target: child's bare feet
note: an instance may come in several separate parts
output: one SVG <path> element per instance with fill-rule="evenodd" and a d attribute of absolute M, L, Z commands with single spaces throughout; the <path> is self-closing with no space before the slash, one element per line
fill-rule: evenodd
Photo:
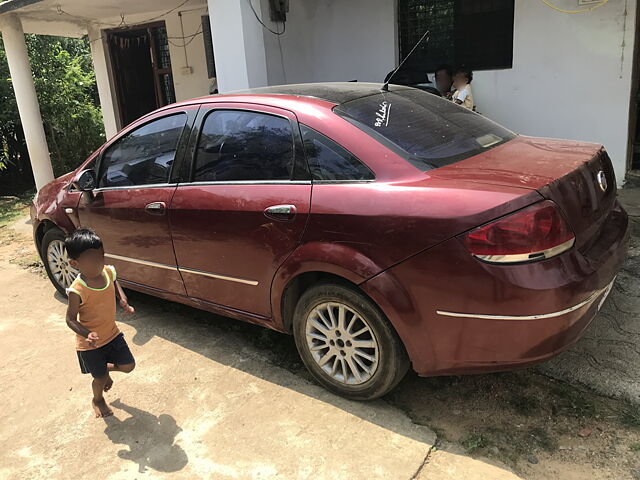
<path fill-rule="evenodd" d="M 113 415 L 113 412 L 106 403 L 104 398 L 98 401 L 92 400 L 92 404 L 95 414 L 96 418 L 104 418 Z"/>
<path fill-rule="evenodd" d="M 112 387 L 113 385 L 113 381 L 111 377 L 107 374 L 107 379 L 104 388 L 104 392 L 108 392 Z"/>

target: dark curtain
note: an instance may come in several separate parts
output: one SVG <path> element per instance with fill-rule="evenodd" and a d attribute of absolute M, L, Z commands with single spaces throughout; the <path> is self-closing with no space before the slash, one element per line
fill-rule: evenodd
<path fill-rule="evenodd" d="M 109 41 L 110 51 L 115 70 L 114 72 L 120 105 L 123 126 L 128 124 L 147 113 L 158 108 L 155 89 L 154 74 L 150 48 L 150 36 L 148 30 L 136 30 L 110 34 Z"/>

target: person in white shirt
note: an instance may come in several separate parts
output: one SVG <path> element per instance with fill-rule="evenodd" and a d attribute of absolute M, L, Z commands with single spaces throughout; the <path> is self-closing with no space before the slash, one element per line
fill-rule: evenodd
<path fill-rule="evenodd" d="M 453 94 L 452 99 L 455 103 L 462 106 L 467 109 L 474 110 L 474 102 L 470 84 L 473 78 L 473 74 L 471 70 L 464 67 L 460 67 L 454 72 L 453 79 L 453 86 L 455 90 Z"/>

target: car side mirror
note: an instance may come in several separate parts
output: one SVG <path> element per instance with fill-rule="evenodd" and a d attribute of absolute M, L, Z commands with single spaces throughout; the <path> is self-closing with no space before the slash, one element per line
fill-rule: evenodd
<path fill-rule="evenodd" d="M 81 172 L 73 183 L 76 188 L 81 191 L 92 191 L 96 188 L 97 180 L 96 175 L 94 171 L 90 169 Z"/>

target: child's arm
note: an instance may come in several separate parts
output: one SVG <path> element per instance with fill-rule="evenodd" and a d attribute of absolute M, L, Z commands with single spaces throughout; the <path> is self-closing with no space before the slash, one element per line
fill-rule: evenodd
<path fill-rule="evenodd" d="M 456 104 L 461 105 L 463 104 L 469 93 L 467 87 L 463 89 L 458 91 L 457 93 L 458 93 L 457 97 L 455 101 Z"/>
<path fill-rule="evenodd" d="M 99 338 L 96 332 L 92 332 L 78 322 L 77 319 L 80 303 L 80 296 L 73 292 L 69 292 L 68 297 L 68 307 L 66 317 L 67 326 L 80 336 L 85 337 L 90 346 L 95 347 L 96 343 Z"/>
<path fill-rule="evenodd" d="M 116 290 L 116 295 L 120 301 L 120 305 L 124 310 L 127 313 L 131 314 L 135 312 L 134 308 L 128 304 L 128 300 L 121 286 L 117 280 L 115 280 L 114 283 Z"/>

